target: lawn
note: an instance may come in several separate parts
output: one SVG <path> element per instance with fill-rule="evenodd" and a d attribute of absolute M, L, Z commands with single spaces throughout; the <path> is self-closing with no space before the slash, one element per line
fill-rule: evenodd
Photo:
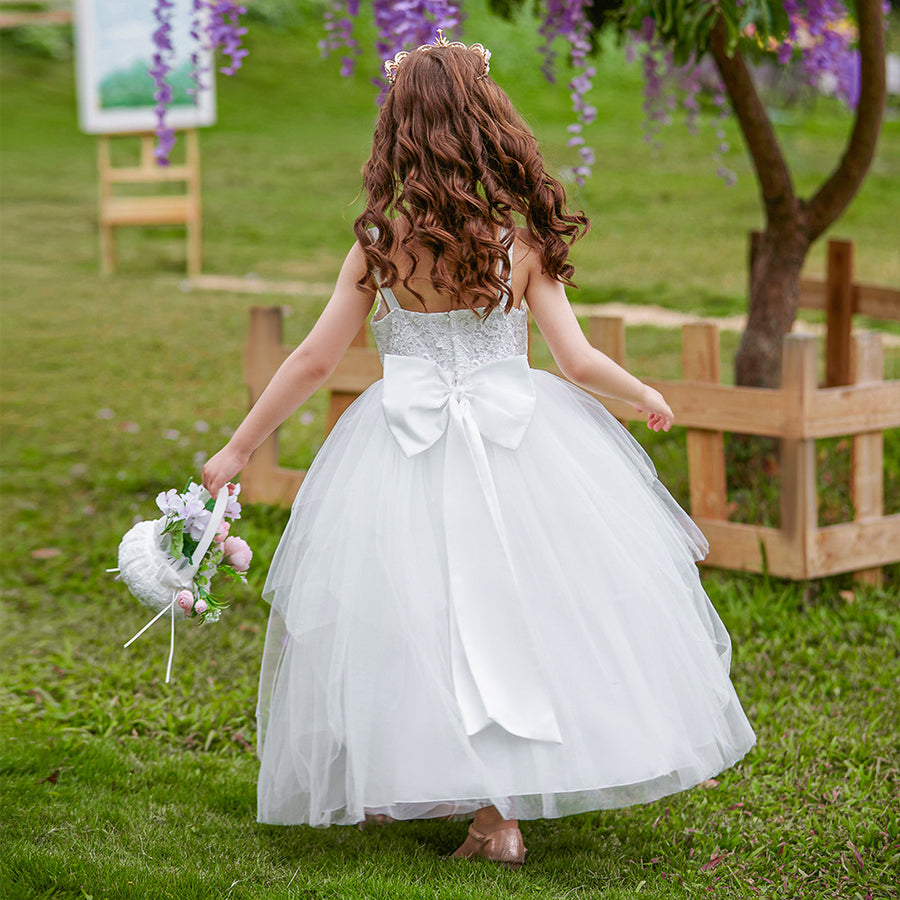
<path fill-rule="evenodd" d="M 463 838 L 461 823 L 406 823 L 372 831 L 268 827 L 255 824 L 255 689 L 267 611 L 258 594 L 286 514 L 268 506 L 247 506 L 239 530 L 256 551 L 248 585 L 237 587 L 221 624 L 179 629 L 173 683 L 163 684 L 167 630 L 156 628 L 126 651 L 120 646 L 145 622 L 144 611 L 110 575 L 118 540 L 136 518 L 152 517 L 157 492 L 184 483 L 239 421 L 247 402 L 240 364 L 249 306 L 286 299 L 183 289 L 183 238 L 177 229 L 135 230 L 122 235 L 120 273 L 106 281 L 97 275 L 95 141 L 77 131 L 72 62 L 28 53 L 6 32 L 2 38 L 2 388 L 2 752 L 4 850 L 0 863 L 0 895 L 12 898 L 447 898 L 679 898 L 698 897 L 896 898 L 899 867 L 900 573 L 893 566 L 884 589 L 855 589 L 847 577 L 795 584 L 764 577 L 706 571 L 705 584 L 734 640 L 733 679 L 760 741 L 743 763 L 701 788 L 645 806 L 526 825 L 529 864 L 518 873 L 443 860 Z M 254 24 L 244 71 L 219 83 L 219 124 L 202 135 L 206 272 L 329 283 L 347 247 L 374 113 L 367 70 L 346 83 L 316 52 L 317 25 L 311 21 L 288 33 Z M 729 161 L 740 179 L 730 190 L 715 178 L 710 129 L 695 139 L 673 126 L 656 152 L 641 143 L 640 77 L 609 47 L 598 64 L 597 174 L 571 198 L 593 217 L 593 233 L 575 252 L 580 303 L 614 299 L 720 313 L 743 309 L 746 233 L 760 224 L 755 188 L 732 125 Z M 574 160 L 566 148 L 567 91 L 541 82 L 533 32 L 475 13 L 467 34 L 494 50 L 493 68 L 543 140 L 550 166 L 559 171 Z M 857 241 L 859 270 L 868 282 L 900 283 L 894 211 L 900 201 L 900 125 L 889 120 L 872 175 L 835 232 Z M 848 116 L 823 102 L 794 112 L 781 128 L 801 185 L 810 188 L 839 154 Z M 678 337 L 653 328 L 629 334 L 631 363 L 639 374 L 678 375 Z M 306 466 L 322 439 L 322 397 L 285 427 L 284 462 Z M 640 436 L 678 498 L 686 500 L 683 434 Z M 302 338 L 326 299 L 316 288 L 291 303 L 286 339 Z M 900 446 L 892 435 L 886 465 L 897 498 Z"/>

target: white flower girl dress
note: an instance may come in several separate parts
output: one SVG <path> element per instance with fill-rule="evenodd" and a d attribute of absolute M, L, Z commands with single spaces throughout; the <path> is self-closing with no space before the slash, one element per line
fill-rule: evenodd
<path fill-rule="evenodd" d="M 704 537 L 662 486 L 641 447 L 591 395 L 527 363 L 527 311 L 496 309 L 483 320 L 469 309 L 430 313 L 402 309 L 388 288 L 371 324 L 385 375 L 360 396 L 335 426 L 304 479 L 263 592 L 272 605 L 260 683 L 258 820 L 272 824 L 357 824 L 368 812 L 404 819 L 468 813 L 492 803 L 506 819 L 551 817 L 645 802 L 692 786 L 740 760 L 756 741 L 729 679 L 730 638 L 701 586 L 695 563 L 708 550 Z"/>

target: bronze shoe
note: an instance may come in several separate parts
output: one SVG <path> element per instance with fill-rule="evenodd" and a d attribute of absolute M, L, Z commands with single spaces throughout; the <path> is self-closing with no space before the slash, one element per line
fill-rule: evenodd
<path fill-rule="evenodd" d="M 517 825 L 502 825 L 498 828 L 487 833 L 482 833 L 471 824 L 466 841 L 451 856 L 456 859 L 467 859 L 479 857 L 495 862 L 504 867 L 515 868 L 521 867 L 525 860 L 526 850 L 520 830 Z"/>

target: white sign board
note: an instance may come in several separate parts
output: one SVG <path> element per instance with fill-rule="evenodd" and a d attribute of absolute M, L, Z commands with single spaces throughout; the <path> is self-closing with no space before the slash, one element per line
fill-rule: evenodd
<path fill-rule="evenodd" d="M 76 67 L 80 127 L 87 133 L 113 133 L 155 130 L 156 125 L 154 82 L 148 72 L 156 49 L 151 38 L 159 26 L 154 17 L 152 0 L 75 0 Z M 175 53 L 170 56 L 171 70 L 166 78 L 173 90 L 173 100 L 168 109 L 166 120 L 168 127 L 180 129 L 212 125 L 215 121 L 214 66 L 211 54 L 200 50 L 203 84 L 211 87 L 200 92 L 196 99 L 186 92 L 195 85 L 190 76 L 193 67 L 191 55 L 199 48 L 190 34 L 193 14 L 191 0 L 173 0 L 170 39 Z"/>

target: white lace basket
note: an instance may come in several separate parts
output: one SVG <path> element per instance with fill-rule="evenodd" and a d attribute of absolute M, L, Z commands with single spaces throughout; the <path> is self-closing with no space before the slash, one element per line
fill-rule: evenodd
<path fill-rule="evenodd" d="M 167 612 L 171 616 L 170 649 L 165 681 L 169 683 L 174 652 L 174 631 L 176 618 L 186 618 L 189 614 L 177 604 L 177 595 L 182 590 L 193 590 L 194 582 L 201 563 L 223 520 L 229 495 L 227 485 L 220 490 L 205 530 L 191 559 L 174 560 L 169 554 L 169 536 L 161 534 L 167 519 L 146 520 L 136 524 L 123 536 L 118 549 L 118 569 L 112 569 L 125 584 L 136 599 L 157 613 L 124 647 L 129 646 Z"/>
<path fill-rule="evenodd" d="M 167 519 L 141 521 L 132 527 L 121 540 L 118 550 L 119 577 L 138 600 L 154 611 L 164 611 L 172 604 L 173 598 L 179 591 L 192 588 L 195 571 L 190 560 L 184 559 L 177 563 L 170 557 L 168 550 L 169 538 L 161 533 Z M 175 604 L 175 615 L 183 618 L 187 616 L 187 612 Z"/>

